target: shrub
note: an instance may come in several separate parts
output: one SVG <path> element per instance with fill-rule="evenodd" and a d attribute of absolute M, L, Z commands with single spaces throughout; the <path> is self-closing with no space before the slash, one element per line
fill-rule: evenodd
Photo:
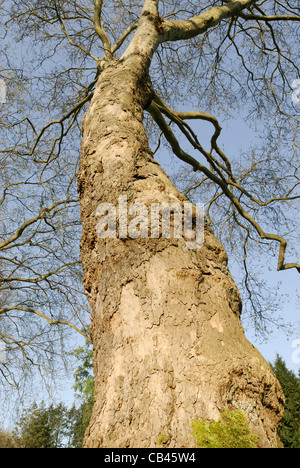
<path fill-rule="evenodd" d="M 230 411 L 227 409 L 222 412 L 219 420 L 208 423 L 204 420 L 197 419 L 192 421 L 192 435 L 195 437 L 197 446 L 203 448 L 257 448 L 259 440 L 258 436 L 252 433 L 244 413 L 240 409 Z"/>

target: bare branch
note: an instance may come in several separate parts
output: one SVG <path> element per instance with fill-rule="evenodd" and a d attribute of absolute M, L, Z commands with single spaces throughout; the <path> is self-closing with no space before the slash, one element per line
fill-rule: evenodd
<path fill-rule="evenodd" d="M 155 16 L 158 15 L 158 6 L 159 0 L 145 0 L 144 3 L 142 13 L 142 15 L 146 13 L 144 12 L 147 12 Z"/>
<path fill-rule="evenodd" d="M 277 269 L 280 270 L 285 270 L 295 268 L 300 274 L 300 264 L 296 263 L 284 263 L 285 257 L 285 253 L 287 245 L 287 241 L 282 237 L 278 235 L 270 233 L 266 233 L 259 224 L 243 207 L 239 199 L 235 196 L 229 186 L 234 186 L 239 189 L 242 193 L 249 195 L 254 202 L 256 200 L 238 184 L 230 180 L 226 180 L 223 175 L 215 165 L 215 161 L 212 157 L 211 154 L 206 152 L 202 147 L 198 148 L 202 154 L 204 154 L 214 170 L 217 170 L 218 175 L 209 169 L 183 150 L 170 127 L 166 122 L 161 113 L 159 106 L 153 101 L 149 107 L 148 110 L 151 115 L 163 133 L 165 137 L 170 144 L 175 155 L 181 160 L 192 166 L 195 171 L 200 171 L 211 180 L 220 187 L 222 191 L 231 202 L 242 217 L 252 225 L 260 237 L 260 238 L 278 242 L 280 245 L 279 249 Z"/>
<path fill-rule="evenodd" d="M 90 339 L 86 333 L 79 329 L 75 325 L 68 321 L 57 319 L 58 320 L 53 320 L 50 318 L 45 314 L 40 311 L 35 309 L 16 305 L 14 306 L 2 308 L 0 310 L 0 315 L 14 310 L 26 312 L 37 315 L 39 317 L 45 319 L 48 323 L 50 325 L 66 325 L 73 329 L 80 334 L 90 341 Z"/>
<path fill-rule="evenodd" d="M 11 237 L 0 243 L 0 250 L 3 250 L 9 248 L 16 240 L 20 238 L 23 233 L 28 227 L 45 218 L 47 213 L 51 212 L 53 210 L 59 206 L 68 203 L 78 201 L 76 200 L 66 200 L 55 203 L 52 206 L 47 208 L 43 207 L 39 214 L 23 223 Z"/>
<path fill-rule="evenodd" d="M 265 22 L 274 21 L 300 21 L 300 15 L 262 15 L 248 14 L 240 13 L 239 16 L 244 19 L 248 20 L 267 21 Z"/>
<path fill-rule="evenodd" d="M 111 50 L 112 54 L 113 54 L 122 46 L 124 42 L 131 33 L 132 32 L 137 29 L 138 25 L 138 23 L 136 23 L 131 25 L 130 25 L 119 38 L 117 42 L 114 45 Z"/>
<path fill-rule="evenodd" d="M 82 45 L 78 44 L 75 43 L 70 37 L 66 29 L 63 21 L 56 6 L 55 7 L 56 13 L 60 24 L 62 29 L 62 30 L 67 38 L 67 39 L 71 45 L 78 48 L 86 54 L 92 58 L 97 62 L 99 59 L 85 49 Z"/>
<path fill-rule="evenodd" d="M 101 17 L 103 2 L 102 0 L 95 0 L 94 13 L 94 22 L 95 30 L 102 41 L 105 52 L 105 55 L 106 59 L 111 60 L 112 56 L 111 46 L 111 42 L 106 32 L 102 26 L 101 25 Z"/>
<path fill-rule="evenodd" d="M 182 20 L 178 21 L 168 20 L 163 22 L 164 32 L 163 41 L 173 41 L 190 39 L 203 33 L 208 29 L 213 27 L 220 23 L 223 19 L 239 15 L 244 9 L 248 8 L 255 3 L 255 0 L 241 0 L 237 1 L 231 1 L 222 6 L 212 7 L 203 13 L 187 20 Z"/>

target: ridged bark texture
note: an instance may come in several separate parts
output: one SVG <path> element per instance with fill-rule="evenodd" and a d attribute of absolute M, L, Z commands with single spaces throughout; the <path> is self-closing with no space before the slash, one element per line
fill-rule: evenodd
<path fill-rule="evenodd" d="M 82 155 L 78 179 L 83 227 L 81 245 L 81 257 L 84 273 L 84 285 L 91 307 L 91 334 L 94 350 L 94 368 L 96 380 L 95 403 L 92 419 L 85 438 L 85 447 L 155 447 L 159 438 L 163 435 L 168 447 L 195 447 L 195 442 L 191 434 L 191 420 L 197 418 L 216 419 L 225 407 L 243 409 L 253 430 L 259 435 L 261 447 L 277 447 L 277 427 L 283 413 L 283 397 L 281 389 L 267 362 L 246 338 L 239 319 L 241 306 L 239 293 L 227 267 L 227 256 L 222 246 L 209 229 L 205 229 L 205 244 L 201 249 L 187 250 L 184 239 L 100 239 L 96 233 L 98 205 L 106 201 L 118 205 L 118 195 L 127 195 L 128 203 L 139 201 L 149 206 L 153 202 L 181 203 L 185 200 L 155 161 L 149 148 L 143 124 L 143 110 L 151 98 L 151 88 L 142 58 L 137 55 L 112 64 L 101 75 L 93 98 L 83 122 Z"/>

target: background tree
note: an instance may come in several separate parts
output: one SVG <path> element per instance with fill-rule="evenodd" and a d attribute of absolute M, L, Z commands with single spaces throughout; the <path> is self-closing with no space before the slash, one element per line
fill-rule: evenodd
<path fill-rule="evenodd" d="M 70 409 L 63 403 L 45 405 L 44 401 L 40 404 L 35 403 L 30 407 L 24 410 L 19 419 L 14 430 L 14 436 L 9 437 L 9 434 L 3 433 L 3 438 L 1 435 L 1 444 L 11 447 L 16 446 L 22 448 L 82 448 L 85 432 L 90 420 L 94 401 L 93 393 L 94 385 L 94 379 L 92 373 L 92 354 L 88 342 L 85 346 L 77 349 L 73 353 L 77 359 L 78 366 L 74 374 L 74 388 L 77 401 L 79 405 L 73 404 Z"/>
<path fill-rule="evenodd" d="M 292 371 L 287 368 L 286 364 L 278 354 L 272 367 L 283 389 L 286 399 L 284 416 L 280 430 L 280 438 L 285 448 L 300 448 L 300 385 L 299 372 L 298 376 Z"/>
<path fill-rule="evenodd" d="M 285 212 L 272 211 L 281 219 L 274 232 L 267 229 L 265 212 L 276 203 L 292 205 L 298 198 L 297 128 L 298 122 L 295 107 L 286 108 L 286 96 L 299 72 L 294 60 L 296 55 L 299 13 L 295 6 L 275 0 L 257 1 L 170 1 L 82 2 L 14 0 L 2 6 L 3 30 L 2 75 L 9 83 L 8 103 L 1 118 L 2 155 L 6 166 L 1 207 L 10 217 L 4 227 L 0 247 L 3 253 L 3 290 L 13 289 L 14 303 L 1 309 L 2 323 L 18 331 L 2 334 L 8 345 L 24 359 L 42 369 L 41 356 L 56 352 L 61 335 L 52 332 L 69 323 L 77 330 L 83 328 L 79 312 L 86 309 L 85 300 L 79 306 L 72 293 L 79 290 L 78 252 L 74 247 L 79 217 L 73 217 L 77 200 L 75 176 L 78 166 L 78 142 L 82 135 L 78 123 L 90 100 L 91 105 L 83 123 L 82 155 L 78 178 L 83 228 L 81 250 L 85 290 L 91 306 L 96 376 L 96 403 L 89 444 L 149 444 L 149 433 L 155 440 L 171 426 L 178 427 L 177 418 L 189 427 L 188 418 L 214 416 L 217 408 L 229 403 L 220 399 L 225 389 L 240 388 L 234 377 L 248 374 L 250 361 L 258 363 L 252 373 L 261 382 L 261 365 L 266 379 L 253 399 L 260 402 L 266 388 L 272 388 L 269 404 L 279 415 L 281 404 L 273 378 L 260 358 L 244 340 L 239 322 L 240 304 L 238 292 L 227 270 L 225 252 L 207 227 L 205 247 L 198 253 L 184 252 L 182 243 L 163 239 L 139 240 L 99 240 L 95 232 L 97 207 L 101 201 L 117 202 L 118 194 L 127 194 L 129 201 L 166 202 L 186 200 L 171 184 L 154 160 L 142 123 L 145 110 L 153 119 L 146 122 L 154 150 L 158 145 L 155 137 L 164 138 L 176 156 L 199 172 L 201 185 L 208 184 L 208 206 L 224 206 L 229 219 L 245 233 L 244 251 L 251 239 L 260 246 L 267 241 L 276 254 L 278 270 L 300 269 L 297 260 L 287 259 L 292 239 L 281 226 L 286 221 Z M 261 164 L 263 148 L 243 174 L 220 146 L 220 117 L 230 115 L 229 108 L 237 115 L 246 98 L 253 121 L 259 116 L 273 116 L 267 125 L 271 136 L 289 144 L 283 159 L 273 151 L 267 163 Z M 209 122 L 212 128 L 207 149 L 187 121 Z M 184 104 L 188 95 L 202 112 L 174 111 L 172 107 Z M 279 175 L 278 182 L 273 171 L 265 188 L 262 170 L 271 165 Z M 204 386 L 202 394 L 210 395 L 207 402 L 198 394 L 201 381 Z M 266 420 L 265 409 L 260 407 L 257 420 Z M 206 356 L 210 369 L 200 364 L 200 356 Z M 99 418 L 104 425 L 99 433 L 94 432 Z M 180 444 L 180 428 L 171 443 Z M 13 37 L 22 47 L 12 51 Z M 272 427 L 265 443 L 275 439 Z M 222 333 L 222 340 L 216 339 L 216 332 Z M 149 406 L 153 414 L 144 414 Z M 236 59 L 241 63 L 237 74 Z M 244 393 L 233 401 L 245 398 Z M 189 374 L 196 376 L 190 383 Z M 238 349 L 230 348 L 234 341 Z M 182 361 L 173 361 L 179 355 Z"/>
<path fill-rule="evenodd" d="M 0 447 L 1 449 L 6 448 L 16 448 L 14 441 L 13 434 L 9 431 L 5 431 L 7 430 L 0 429 Z"/>
<path fill-rule="evenodd" d="M 77 111 L 71 111 L 69 117 L 64 110 L 71 105 L 72 86 L 70 75 L 75 76 L 76 70 L 72 68 L 56 75 L 57 69 L 51 58 L 56 46 L 46 34 L 41 43 L 43 52 L 37 42 L 29 40 L 31 34 L 36 35 L 38 23 L 33 27 L 31 8 L 26 2 L 1 2 L 2 27 L 1 75 L 7 84 L 6 103 L 1 103 L 0 132 L 1 149 L 0 160 L 0 217 L 1 221 L 0 238 L 0 302 L 0 338 L 5 342 L 7 362 L 1 365 L 1 393 L 12 384 L 22 394 L 24 383 L 32 380 L 32 374 L 45 384 L 49 391 L 54 374 L 64 370 L 69 350 L 74 349 L 74 331 L 79 332 L 88 326 L 88 306 L 82 289 L 82 272 L 79 260 L 80 221 L 75 177 L 78 163 L 78 149 L 73 137 L 69 137 L 70 128 L 77 126 Z M 26 10 L 31 19 L 28 29 L 19 35 L 19 29 L 26 20 Z M 53 121 L 48 126 L 48 119 L 52 112 Z M 29 51 L 32 46 L 35 50 L 36 56 Z M 36 3 L 36 12 L 38 16 L 39 7 Z M 66 92 L 66 100 L 60 98 Z M 46 74 L 42 72 L 44 66 L 47 70 Z M 59 36 L 58 43 L 63 39 Z"/>
<path fill-rule="evenodd" d="M 76 349 L 73 354 L 77 358 L 77 362 L 80 363 L 74 374 L 75 383 L 74 385 L 75 395 L 80 403 L 78 410 L 73 406 L 69 414 L 73 422 L 70 425 L 73 435 L 70 444 L 72 448 L 82 448 L 85 432 L 89 424 L 91 418 L 94 402 L 94 394 L 95 380 L 93 372 L 93 355 L 90 344 L 87 342 L 85 346 Z"/>
<path fill-rule="evenodd" d="M 17 424 L 15 435 L 15 439 L 20 448 L 64 448 L 64 438 L 66 435 L 66 409 L 62 403 L 56 406 L 51 405 L 47 408 L 43 402 L 39 406 L 35 403 L 32 407 L 24 411 L 24 412 Z"/>

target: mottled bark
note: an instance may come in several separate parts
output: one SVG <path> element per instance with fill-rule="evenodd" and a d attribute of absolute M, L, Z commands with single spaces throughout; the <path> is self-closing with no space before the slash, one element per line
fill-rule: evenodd
<path fill-rule="evenodd" d="M 91 336 L 94 348 L 94 366 L 96 381 L 94 412 L 85 440 L 85 447 L 155 447 L 160 435 L 167 435 L 169 447 L 194 447 L 190 426 L 193 418 L 216 418 L 225 407 L 244 409 L 254 431 L 260 435 L 262 447 L 277 446 L 277 426 L 282 416 L 282 391 L 269 366 L 260 354 L 246 339 L 239 318 L 241 307 L 240 296 L 227 267 L 227 256 L 222 246 L 209 229 L 205 229 L 205 244 L 201 249 L 187 250 L 184 239 L 100 239 L 96 232 L 98 205 L 103 202 L 118 204 L 118 195 L 127 195 L 128 203 L 142 200 L 148 207 L 152 202 L 183 203 L 185 199 L 173 185 L 152 156 L 143 125 L 143 110 L 151 100 L 152 91 L 147 72 L 148 65 L 140 54 L 127 54 L 126 59 L 111 63 L 102 73 L 88 111 L 83 122 L 82 156 L 78 178 L 83 228 L 81 246 L 81 257 L 84 273 L 84 285 L 91 307 Z"/>

